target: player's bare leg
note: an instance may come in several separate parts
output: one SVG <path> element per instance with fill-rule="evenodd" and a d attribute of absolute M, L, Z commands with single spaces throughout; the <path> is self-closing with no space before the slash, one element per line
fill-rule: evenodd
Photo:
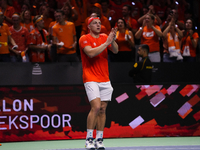
<path fill-rule="evenodd" d="M 106 118 L 106 110 L 108 103 L 108 101 L 103 101 L 101 102 L 101 106 L 97 119 L 97 126 L 96 124 L 97 133 L 95 143 L 95 147 L 100 150 L 100 149 L 103 150 L 105 149 L 105 147 L 103 143 L 103 131 L 105 126 Z"/>
<path fill-rule="evenodd" d="M 85 145 L 86 149 L 93 150 L 95 149 L 93 137 L 93 131 L 95 127 L 97 122 L 97 118 L 100 111 L 101 106 L 101 102 L 100 98 L 97 98 L 95 99 L 91 101 L 90 100 L 91 108 L 91 109 L 88 115 L 87 120 L 87 132 L 86 143 Z"/>

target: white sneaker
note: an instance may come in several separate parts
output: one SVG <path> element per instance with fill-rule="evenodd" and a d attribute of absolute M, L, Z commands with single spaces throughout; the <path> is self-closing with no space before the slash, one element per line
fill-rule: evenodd
<path fill-rule="evenodd" d="M 94 141 L 94 139 L 92 138 L 88 138 L 87 140 L 86 138 L 85 147 L 86 149 L 89 150 L 95 150 Z"/>
<path fill-rule="evenodd" d="M 97 150 L 105 150 L 105 147 L 103 143 L 103 138 L 98 138 L 100 139 L 95 140 L 95 146 Z"/>

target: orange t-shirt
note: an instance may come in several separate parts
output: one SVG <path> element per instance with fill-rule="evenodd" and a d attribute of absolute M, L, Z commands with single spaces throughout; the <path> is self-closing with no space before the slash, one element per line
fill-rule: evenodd
<path fill-rule="evenodd" d="M 44 43 L 41 35 L 38 29 L 36 27 L 35 29 L 31 31 L 29 39 L 29 42 L 27 43 L 37 45 L 47 44 L 47 38 L 49 34 L 48 33 L 45 29 L 42 30 L 45 40 L 45 41 Z M 34 50 L 31 51 L 31 57 L 30 55 L 31 62 L 45 62 L 45 53 L 43 52 L 32 51 Z"/>
<path fill-rule="evenodd" d="M 30 33 L 33 29 L 34 30 L 35 27 L 33 22 L 32 22 L 28 24 L 22 23 L 20 23 L 20 25 L 27 28 Z"/>
<path fill-rule="evenodd" d="M 185 48 L 185 46 L 189 46 L 190 53 L 191 57 L 196 57 L 196 48 L 193 47 L 192 42 L 190 36 L 186 36 L 188 37 L 183 37 L 182 40 L 182 48 L 181 52 L 182 54 Z M 198 39 L 199 37 L 198 33 L 196 32 L 194 32 L 193 36 L 192 34 L 193 39 Z M 188 32 L 187 35 L 189 34 Z"/>
<path fill-rule="evenodd" d="M 14 7 L 8 5 L 4 13 L 4 17 L 5 16 L 9 18 L 12 18 L 12 16 L 15 11 Z M 4 19 L 4 23 L 6 23 L 9 27 L 13 25 L 12 24 L 8 22 L 5 20 Z"/>
<path fill-rule="evenodd" d="M 54 26 L 53 29 L 53 34 L 51 34 L 59 40 L 59 42 L 63 42 L 65 44 L 62 47 L 57 50 L 57 53 L 64 54 L 74 54 L 76 51 L 76 49 L 73 49 L 72 46 L 74 42 L 74 37 L 76 34 L 75 26 L 73 22 L 67 22 L 67 20 L 65 25 L 60 25 L 59 23 Z"/>
<path fill-rule="evenodd" d="M 9 54 L 10 53 L 8 47 L 8 36 L 11 35 L 10 30 L 9 32 L 9 28 L 7 24 L 3 23 L 3 24 L 4 25 L 0 26 L 0 54 Z"/>
<path fill-rule="evenodd" d="M 142 35 L 141 38 L 141 44 L 147 44 L 149 47 L 149 52 L 156 52 L 158 51 L 159 53 L 160 49 L 159 42 L 159 38 L 153 30 L 152 28 L 148 29 L 146 25 L 143 29 Z M 160 27 L 156 25 L 153 26 L 160 31 L 161 31 Z"/>
<path fill-rule="evenodd" d="M 93 37 L 89 34 L 86 35 L 84 35 L 79 39 L 79 43 L 81 55 L 83 72 L 83 82 L 92 82 L 90 81 L 99 82 L 105 82 L 110 81 L 109 77 L 108 64 L 108 57 L 107 48 L 98 55 L 92 58 L 88 57 L 83 50 L 86 46 L 90 46 L 93 48 L 97 47 L 106 42 L 108 36 L 105 34 L 100 34 L 98 39 Z M 109 48 L 112 46 L 110 45 L 107 47 Z"/>
<path fill-rule="evenodd" d="M 9 26 L 10 33 L 11 31 L 11 36 L 14 40 L 17 45 L 18 45 L 18 49 L 15 50 L 19 51 L 23 51 L 28 47 L 28 43 L 27 42 L 29 41 L 27 41 L 29 37 L 29 33 L 27 28 L 23 27 L 20 28 L 20 30 L 16 31 L 13 27 L 12 25 L 10 28 Z"/>
<path fill-rule="evenodd" d="M 129 42 L 125 39 L 125 35 L 128 36 L 130 36 L 125 33 L 120 33 L 118 30 L 118 35 L 116 39 L 116 43 L 117 43 L 119 47 L 119 51 L 132 51 L 130 47 Z"/>

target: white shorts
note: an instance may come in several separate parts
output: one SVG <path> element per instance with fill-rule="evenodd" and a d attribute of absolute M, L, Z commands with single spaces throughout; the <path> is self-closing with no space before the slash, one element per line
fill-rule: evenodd
<path fill-rule="evenodd" d="M 85 88 L 87 96 L 89 101 L 91 101 L 97 98 L 100 98 L 102 102 L 103 101 L 111 101 L 112 91 L 113 93 L 113 88 L 110 82 L 110 81 L 106 82 L 88 82 L 84 83 Z"/>

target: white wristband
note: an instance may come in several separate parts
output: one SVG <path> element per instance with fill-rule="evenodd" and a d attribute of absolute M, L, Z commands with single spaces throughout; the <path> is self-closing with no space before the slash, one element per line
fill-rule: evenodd
<path fill-rule="evenodd" d="M 13 49 L 17 49 L 18 47 L 18 45 L 15 45 L 11 48 Z"/>
<path fill-rule="evenodd" d="M 141 27 L 138 29 L 143 30 L 143 28 Z"/>
<path fill-rule="evenodd" d="M 62 41 L 61 42 L 57 44 L 57 45 L 62 47 L 64 44 Z"/>

